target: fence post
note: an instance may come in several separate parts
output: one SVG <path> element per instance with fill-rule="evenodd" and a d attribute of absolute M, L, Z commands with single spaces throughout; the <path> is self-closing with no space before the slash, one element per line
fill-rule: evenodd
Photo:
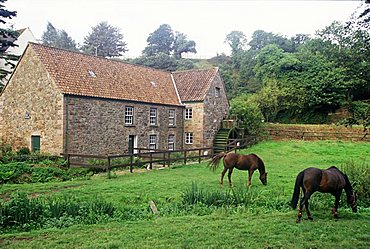
<path fill-rule="evenodd" d="M 162 166 L 165 167 L 166 165 L 166 154 L 167 153 L 163 152 L 163 161 Z"/>
<path fill-rule="evenodd" d="M 201 149 L 199 149 L 199 154 L 198 163 L 201 163 Z"/>
<path fill-rule="evenodd" d="M 152 153 L 150 153 L 150 164 L 149 169 L 152 169 L 152 162 L 153 158 L 152 157 Z"/>
<path fill-rule="evenodd" d="M 169 151 L 168 154 L 168 167 L 170 167 L 171 161 L 171 151 Z"/>
<path fill-rule="evenodd" d="M 131 154 L 130 157 L 130 173 L 134 172 L 133 171 L 133 154 Z"/>
<path fill-rule="evenodd" d="M 108 177 L 110 177 L 111 163 L 111 159 L 108 155 L 107 157 L 108 161 L 108 165 L 107 169 Z"/>
<path fill-rule="evenodd" d="M 184 163 L 186 166 L 187 158 L 187 152 L 185 149 L 184 154 Z"/>

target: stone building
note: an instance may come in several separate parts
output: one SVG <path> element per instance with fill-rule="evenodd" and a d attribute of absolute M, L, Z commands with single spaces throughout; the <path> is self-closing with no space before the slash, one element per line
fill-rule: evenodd
<path fill-rule="evenodd" d="M 222 120 L 228 117 L 229 103 L 226 94 L 225 88 L 217 67 L 212 69 L 183 71 L 179 72 L 174 72 L 173 75 L 182 102 L 185 106 L 184 121 L 184 148 L 189 148 L 212 147 L 214 138 L 217 132 L 221 127 Z"/>
<path fill-rule="evenodd" d="M 9 81 L 0 96 L 0 138 L 3 143 L 10 144 L 14 150 L 23 147 L 53 154 L 70 153 L 102 155 L 111 154 L 122 154 L 134 148 L 165 149 L 177 149 L 209 146 L 222 120 L 227 114 L 228 105 L 222 80 L 217 69 L 187 71 L 171 73 L 146 67 L 121 62 L 33 43 L 29 43 Z M 189 111 L 191 106 L 193 116 L 190 120 Z M 192 139 L 188 136 L 192 132 Z"/>

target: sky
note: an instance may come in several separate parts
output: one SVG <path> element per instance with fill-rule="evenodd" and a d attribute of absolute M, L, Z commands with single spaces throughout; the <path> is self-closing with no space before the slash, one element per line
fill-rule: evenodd
<path fill-rule="evenodd" d="M 131 58 L 139 56 L 147 45 L 146 38 L 162 24 L 169 24 L 173 30 L 186 34 L 189 40 L 195 40 L 198 54 L 190 56 L 196 58 L 209 58 L 221 53 L 230 54 L 230 48 L 225 42 L 226 35 L 235 30 L 242 31 L 250 41 L 253 32 L 260 29 L 289 37 L 299 33 L 314 35 L 315 31 L 325 28 L 335 20 L 344 22 L 348 20 L 351 15 L 361 4 L 361 0 L 338 1 L 328 1 L 318 0 L 314 1 L 294 0 L 287 1 L 217 0 L 9 0 L 4 4 L 7 10 L 17 11 L 17 17 L 7 21 L 7 25 L 12 23 L 15 29 L 30 28 L 36 39 L 40 39 L 49 21 L 55 28 L 65 30 L 78 44 L 82 44 L 84 39 L 91 31 L 92 27 L 103 21 L 107 21 L 111 25 L 119 28 L 124 37 L 128 50 L 123 56 Z"/>

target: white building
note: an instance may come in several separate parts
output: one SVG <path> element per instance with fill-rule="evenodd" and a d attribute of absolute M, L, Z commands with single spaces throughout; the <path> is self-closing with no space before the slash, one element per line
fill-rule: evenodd
<path fill-rule="evenodd" d="M 20 34 L 14 42 L 14 43 L 19 46 L 10 47 L 5 51 L 7 54 L 11 54 L 15 55 L 20 56 L 22 55 L 27 46 L 28 42 L 37 42 L 36 38 L 35 37 L 29 28 L 24 28 L 16 31 Z M 8 71 L 12 71 L 10 66 L 6 66 L 6 61 L 2 59 L 0 61 L 0 68 L 4 69 Z M 3 79 L 1 83 L 5 86 L 8 80 L 9 80 L 10 74 L 4 79 Z M 16 61 L 15 64 L 17 63 Z"/>

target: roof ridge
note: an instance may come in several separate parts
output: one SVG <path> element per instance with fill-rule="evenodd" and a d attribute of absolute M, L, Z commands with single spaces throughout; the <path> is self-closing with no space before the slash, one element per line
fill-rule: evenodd
<path fill-rule="evenodd" d="M 114 62 L 121 63 L 127 65 L 129 65 L 140 68 L 144 68 L 169 74 L 171 74 L 171 72 L 150 67 L 138 64 L 131 63 L 121 60 L 109 58 L 102 57 L 89 54 L 79 51 L 75 51 L 63 48 L 60 48 L 49 45 L 33 42 L 29 42 L 29 44 L 33 45 L 46 47 L 49 48 L 63 51 L 73 53 L 79 54 L 83 56 L 91 57 L 95 59 L 99 59 L 106 60 L 110 62 Z"/>

